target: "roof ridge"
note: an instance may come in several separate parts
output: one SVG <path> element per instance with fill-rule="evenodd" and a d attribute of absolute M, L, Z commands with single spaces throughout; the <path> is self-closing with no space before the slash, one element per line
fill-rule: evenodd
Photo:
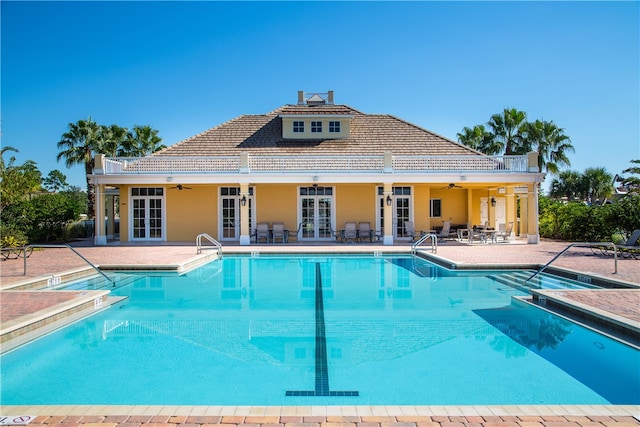
<path fill-rule="evenodd" d="M 362 115 L 367 115 L 367 114 L 348 105 L 344 104 L 333 104 L 311 105 L 289 104 L 285 104 L 269 112 L 265 115 L 277 115 L 283 110 L 287 108 L 304 108 L 331 109 L 337 107 L 341 108 L 345 108 L 349 110 L 354 113 Z"/>

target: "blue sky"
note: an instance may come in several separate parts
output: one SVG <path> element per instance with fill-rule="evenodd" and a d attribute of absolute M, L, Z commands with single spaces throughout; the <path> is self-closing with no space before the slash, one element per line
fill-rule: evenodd
<path fill-rule="evenodd" d="M 589 167 L 604 167 L 613 175 L 631 166 L 630 159 L 640 159 L 640 2 L 204 2 L 59 2 L 1 1 L 2 34 L 2 145 L 18 148 L 17 163 L 34 159 L 45 177 L 53 168 L 63 171 L 70 184 L 85 187 L 83 167 L 68 168 L 56 161 L 57 143 L 69 124 L 91 116 L 98 124 L 127 126 L 150 124 L 168 146 L 242 114 L 261 114 L 297 100 L 297 91 L 320 92 L 334 90 L 336 104 L 346 104 L 366 113 L 389 113 L 454 140 L 463 127 L 486 123 L 491 115 L 509 107 L 525 111 L 529 119 L 553 120 L 571 139 L 576 151 L 571 157 L 571 169 L 582 172 Z"/>

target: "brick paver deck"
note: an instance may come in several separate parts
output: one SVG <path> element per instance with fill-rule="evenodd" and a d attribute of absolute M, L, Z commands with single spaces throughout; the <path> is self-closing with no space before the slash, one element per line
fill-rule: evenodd
<path fill-rule="evenodd" d="M 640 425 L 639 421 L 631 416 L 557 416 L 553 415 L 503 416 L 488 415 L 480 416 L 330 416 L 164 416 L 159 415 L 131 416 L 90 416 L 38 416 L 29 426 L 34 427 L 68 427 L 72 426 L 89 427 L 228 427 L 234 426 L 249 427 L 465 427 L 581 427 L 634 427 Z"/>
<path fill-rule="evenodd" d="M 0 406 L 0 415 L 38 415 L 29 426 L 70 427 L 350 427 L 627 427 L 640 425 L 640 405 L 623 406 L 606 405 L 602 406 L 529 406 L 507 407 L 207 407 L 150 407 Z M 438 256 L 460 264 L 508 265 L 544 264 L 567 246 L 566 242 L 543 242 L 537 245 L 513 244 L 471 246 L 449 242 L 438 247 Z M 123 245 L 76 248 L 80 253 L 96 265 L 178 265 L 197 256 L 193 244 L 179 245 Z M 68 249 L 47 249 L 34 252 L 28 260 L 28 268 L 25 276 L 22 260 L 8 260 L 0 263 L 2 288 L 28 279 L 41 278 L 73 269 L 86 268 L 86 264 Z M 554 262 L 554 266 L 640 286 L 640 260 L 619 259 L 616 274 L 612 257 L 591 254 L 590 250 L 576 248 Z M 568 296 L 584 304 L 592 304 L 610 312 L 626 316 L 632 321 L 638 321 L 640 314 L 636 298 L 619 297 L 603 298 L 603 294 L 591 294 L 595 291 L 577 291 Z M 406 243 L 395 246 L 359 245 L 300 246 L 296 245 L 279 245 L 274 250 L 293 253 L 305 252 L 406 251 L 410 245 Z M 8 297 L 9 291 L 3 291 L 0 295 L 2 321 L 42 307 L 42 301 L 33 301 L 33 307 Z M 226 251 L 248 252 L 270 249 L 262 245 L 245 247 L 225 247 Z M 6 304 L 16 305 L 5 313 Z"/>

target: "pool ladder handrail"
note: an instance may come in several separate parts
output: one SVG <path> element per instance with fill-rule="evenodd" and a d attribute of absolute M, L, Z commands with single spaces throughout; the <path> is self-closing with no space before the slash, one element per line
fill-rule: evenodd
<path fill-rule="evenodd" d="M 546 264 L 538 270 L 532 274 L 529 278 L 525 280 L 525 283 L 529 281 L 539 274 L 558 258 L 572 247 L 585 247 L 604 246 L 613 247 L 614 253 L 614 273 L 612 274 L 617 274 L 617 262 L 618 258 L 617 253 L 617 247 L 614 243 L 608 242 L 581 242 L 577 243 L 573 243 L 569 245 L 564 249 L 557 254 Z"/>
<path fill-rule="evenodd" d="M 428 239 L 430 238 L 431 240 L 431 249 L 433 253 L 437 253 L 437 235 L 434 233 L 427 233 L 419 238 L 416 242 L 412 244 L 411 250 L 411 254 L 414 256 L 418 246 L 423 243 Z"/>
<path fill-rule="evenodd" d="M 196 235 L 196 240 L 195 245 L 196 243 L 197 254 L 200 254 L 202 251 L 202 238 L 204 238 L 210 241 L 216 248 L 218 252 L 218 256 L 221 260 L 222 256 L 222 244 L 212 237 L 206 233 L 202 233 L 197 236 Z"/>
<path fill-rule="evenodd" d="M 72 247 L 70 245 L 64 244 L 47 245 L 41 244 L 30 244 L 25 247 L 25 254 L 27 248 L 68 248 L 77 255 L 96 271 L 115 286 L 116 285 L 115 281 L 110 278 L 102 271 Z M 24 262 L 23 275 L 27 276 L 26 275 L 27 271 L 27 256 L 24 256 Z"/>

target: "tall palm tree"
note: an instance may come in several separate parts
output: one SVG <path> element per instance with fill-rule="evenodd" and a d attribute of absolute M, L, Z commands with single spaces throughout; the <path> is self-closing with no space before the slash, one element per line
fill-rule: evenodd
<path fill-rule="evenodd" d="M 103 141 L 104 135 L 101 131 L 101 127 L 90 116 L 88 119 L 79 121 L 75 123 L 69 123 L 67 132 L 63 134 L 61 140 L 57 143 L 57 147 L 61 150 L 57 156 L 57 161 L 64 160 L 66 166 L 70 168 L 78 164 L 84 165 L 87 184 L 88 214 L 90 218 L 94 217 L 95 211 L 95 194 L 93 186 L 89 183 L 89 176 L 92 172 L 94 164 L 94 155 L 98 153 L 102 153 L 104 146 Z"/>
<path fill-rule="evenodd" d="M 154 129 L 148 125 L 141 126 L 139 125 L 135 125 L 125 138 L 117 151 L 117 156 L 122 157 L 141 157 L 158 151 L 167 147 L 161 143 L 163 139 L 158 136 L 158 130 Z"/>
<path fill-rule="evenodd" d="M 114 124 L 107 126 L 104 125 L 100 126 L 99 133 L 102 146 L 101 147 L 101 154 L 112 157 L 117 155 L 118 151 L 128 138 L 129 133 L 127 128 L 124 128 Z"/>
<path fill-rule="evenodd" d="M 523 146 L 523 127 L 526 123 L 526 113 L 514 108 L 509 109 L 505 108 L 501 114 L 495 114 L 491 116 L 488 125 L 495 137 L 497 142 L 504 148 L 504 155 L 526 154 L 527 150 Z"/>
<path fill-rule="evenodd" d="M 461 132 L 457 134 L 458 141 L 463 144 L 488 155 L 496 155 L 501 153 L 503 148 L 500 142 L 496 140 L 494 134 L 490 132 L 482 125 L 477 125 L 472 128 L 466 127 Z"/>
<path fill-rule="evenodd" d="M 570 152 L 574 152 L 574 148 L 569 137 L 564 134 L 564 130 L 560 128 L 552 121 L 548 121 L 536 120 L 537 121 L 527 123 L 522 127 L 523 131 L 523 143 L 522 147 L 526 152 L 533 150 L 538 152 L 539 170 L 555 175 L 559 174 L 560 166 L 570 166 L 570 161 L 567 155 Z"/>

